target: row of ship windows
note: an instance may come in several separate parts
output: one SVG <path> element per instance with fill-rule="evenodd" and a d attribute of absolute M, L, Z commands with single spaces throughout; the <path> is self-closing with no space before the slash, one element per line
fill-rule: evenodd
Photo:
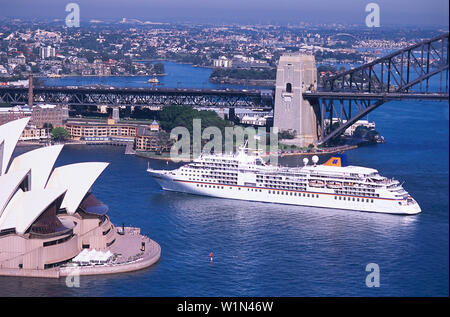
<path fill-rule="evenodd" d="M 276 176 L 270 176 L 256 175 L 257 179 L 260 178 L 268 178 L 276 180 L 282 180 L 282 177 Z"/>
<path fill-rule="evenodd" d="M 275 191 L 269 190 L 268 194 L 288 195 L 293 196 L 319 198 L 319 194 L 301 193 L 293 192 Z M 369 199 L 350 197 L 334 196 L 335 201 L 336 200 L 352 201 L 361 202 L 368 202 L 373 203 L 374 201 L 373 199 Z M 224 186 L 208 185 L 198 184 L 195 186 L 199 187 L 224 189 Z M 262 189 L 247 188 L 247 191 L 251 191 L 262 192 Z M 238 187 L 238 190 L 241 190 L 241 187 Z M 229 187 L 230 189 L 233 187 Z"/>
<path fill-rule="evenodd" d="M 207 167 L 218 168 L 218 167 L 223 168 L 238 168 L 238 165 L 234 164 L 228 164 L 210 163 L 202 163 L 204 164 L 196 165 L 203 168 Z"/>
<path fill-rule="evenodd" d="M 292 192 L 277 191 L 273 191 L 269 190 L 269 194 L 279 194 L 284 195 L 297 196 L 302 197 L 300 196 L 306 197 L 319 198 L 319 195 L 317 194 L 302 193 Z"/>
<path fill-rule="evenodd" d="M 334 199 L 337 200 L 342 200 L 362 202 L 368 202 L 372 203 L 375 201 L 372 199 L 368 199 L 360 198 L 350 197 L 334 196 Z"/>
<path fill-rule="evenodd" d="M 185 175 L 188 176 L 194 176 L 201 177 L 203 181 L 203 178 L 207 180 L 217 179 L 222 180 L 237 180 L 237 177 L 233 177 L 217 176 L 199 175 Z M 197 179 L 189 177 L 189 180 L 200 180 L 198 179 Z"/>
<path fill-rule="evenodd" d="M 366 193 L 362 192 L 354 192 L 340 191 L 336 191 L 337 194 L 352 195 L 359 195 L 371 197 L 379 197 L 379 194 Z"/>
<path fill-rule="evenodd" d="M 191 181 L 214 182 L 228 184 L 237 184 L 237 179 L 230 178 L 217 180 L 205 179 L 189 178 L 189 181 Z"/>
<path fill-rule="evenodd" d="M 207 175 L 210 177 L 221 177 L 226 176 L 237 177 L 237 174 L 229 173 L 224 173 L 220 174 L 214 174 L 211 176 Z M 184 173 L 180 173 L 181 175 L 188 176 L 197 176 L 197 173 L 195 172 L 191 172 L 194 174 Z M 198 173 L 199 175 L 203 175 L 204 171 L 199 171 Z"/>
<path fill-rule="evenodd" d="M 344 187 L 344 189 L 351 190 L 360 191 L 375 192 L 375 189 L 369 188 L 352 187 Z M 343 192 L 345 191 L 340 191 Z"/>
<path fill-rule="evenodd" d="M 209 185 L 197 184 L 195 185 L 198 187 L 213 188 L 224 189 L 224 186 Z M 230 189 L 232 188 L 231 186 Z"/>

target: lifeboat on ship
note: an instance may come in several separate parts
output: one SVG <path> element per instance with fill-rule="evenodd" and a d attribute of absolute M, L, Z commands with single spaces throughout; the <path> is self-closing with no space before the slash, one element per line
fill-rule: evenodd
<path fill-rule="evenodd" d="M 342 187 L 342 183 L 340 182 L 333 181 L 329 181 L 328 183 L 327 181 L 327 187 L 330 188 L 340 188 Z"/>
<path fill-rule="evenodd" d="M 325 182 L 321 180 L 310 180 L 309 182 L 309 186 L 312 187 L 317 187 L 321 188 L 325 186 Z"/>

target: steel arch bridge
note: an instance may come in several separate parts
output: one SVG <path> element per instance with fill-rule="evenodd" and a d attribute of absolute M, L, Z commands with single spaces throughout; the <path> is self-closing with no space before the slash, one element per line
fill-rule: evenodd
<path fill-rule="evenodd" d="M 44 102 L 48 103 L 65 104 L 71 106 L 88 106 L 97 105 L 120 106 L 150 106 L 187 105 L 205 107 L 246 108 L 271 108 L 273 103 L 273 96 L 271 91 L 251 90 L 226 90 L 204 89 L 147 88 L 102 88 L 38 87 L 33 89 L 33 103 L 40 103 Z M 0 87 L 0 102 L 9 103 L 15 105 L 23 105 L 28 103 L 28 88 L 20 87 Z"/>
<path fill-rule="evenodd" d="M 389 100 L 404 99 L 448 100 L 449 78 L 449 60 L 448 56 L 449 32 L 397 51 L 359 67 L 331 76 L 321 78 L 321 86 L 319 91 L 303 93 L 303 97 L 309 100 L 320 109 L 320 115 L 318 119 L 320 134 L 319 144 L 324 144 L 340 135 L 349 127 L 357 121 Z M 431 77 L 437 81 L 431 83 Z M 329 124 L 325 124 L 327 118 Z"/>

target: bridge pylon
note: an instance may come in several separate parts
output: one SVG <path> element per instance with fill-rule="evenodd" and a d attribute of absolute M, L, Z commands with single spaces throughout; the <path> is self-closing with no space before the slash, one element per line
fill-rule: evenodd
<path fill-rule="evenodd" d="M 274 114 L 274 126 L 280 131 L 284 131 L 295 132 L 295 138 L 291 140 L 282 140 L 283 143 L 296 145 L 302 147 L 311 144 L 316 144 L 318 140 L 319 125 L 316 118 L 320 118 L 320 110 L 317 104 L 308 100 L 303 98 L 303 93 L 307 91 L 315 91 L 317 88 L 317 70 L 314 56 L 295 53 L 288 53 L 281 55 L 277 68 L 275 95 Z"/>

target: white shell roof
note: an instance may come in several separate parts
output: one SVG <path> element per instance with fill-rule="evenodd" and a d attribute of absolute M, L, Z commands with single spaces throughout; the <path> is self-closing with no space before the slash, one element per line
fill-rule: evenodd
<path fill-rule="evenodd" d="M 18 140 L 23 130 L 28 123 L 31 118 L 25 118 L 13 121 L 0 125 L 0 145 L 3 139 L 3 146 L 0 146 L 0 159 L 2 160 L 0 163 L 0 175 L 5 174 L 6 169 L 14 150 Z"/>
<path fill-rule="evenodd" d="M 15 228 L 17 233 L 24 234 L 37 218 L 59 197 L 63 197 L 61 207 L 65 207 L 69 214 L 73 214 L 94 182 L 108 165 L 108 163 L 94 162 L 74 164 L 59 167 L 51 171 L 64 145 L 49 146 L 33 150 L 16 157 L 8 167 L 13 151 L 22 132 L 30 118 L 24 118 L 0 126 L 0 230 Z M 29 175 L 30 181 L 28 191 L 24 192 L 19 186 L 26 176 Z"/>
<path fill-rule="evenodd" d="M 0 177 L 2 174 L 3 159 L 4 149 L 4 143 L 5 143 L 3 139 L 0 139 Z"/>
<path fill-rule="evenodd" d="M 0 220 L 0 230 L 12 228 L 16 228 L 16 232 L 19 234 L 24 234 L 33 223 L 41 214 L 46 208 L 58 198 L 65 193 L 66 189 L 39 189 L 41 190 L 36 190 L 24 192 L 20 189 L 13 197 L 7 207 L 6 207 Z"/>
<path fill-rule="evenodd" d="M 26 176 L 30 170 L 19 170 L 19 171 L 8 173 L 4 175 L 0 176 L 0 218 L 9 200 L 10 200 L 20 184 Z"/>
<path fill-rule="evenodd" d="M 63 147 L 63 145 L 56 145 L 54 146 L 50 146 L 44 147 L 27 152 L 19 156 L 14 158 L 8 171 L 8 173 L 20 170 L 31 169 L 31 179 L 30 190 L 44 189 L 46 184 L 48 180 L 54 164 L 59 154 Z"/>
<path fill-rule="evenodd" d="M 60 208 L 66 208 L 67 213 L 71 214 L 75 213 L 82 200 L 93 184 L 100 175 L 109 164 L 110 163 L 96 162 L 89 162 L 85 163 L 80 163 L 67 165 L 56 168 L 51 175 L 46 188 L 65 188 L 67 191 Z"/>

